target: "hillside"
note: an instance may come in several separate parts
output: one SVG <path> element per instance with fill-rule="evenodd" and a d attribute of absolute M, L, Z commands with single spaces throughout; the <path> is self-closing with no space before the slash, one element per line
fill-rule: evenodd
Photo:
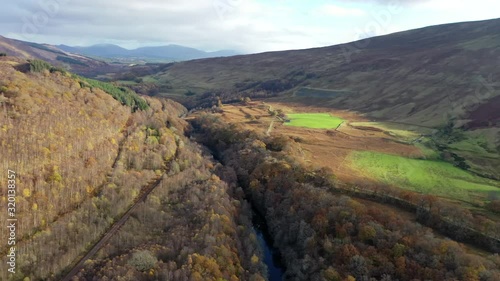
<path fill-rule="evenodd" d="M 0 232 L 1 237 L 10 237 L 9 243 L 0 244 L 1 262 L 4 266 L 0 273 L 0 280 L 62 280 L 65 275 L 68 280 L 104 280 L 119 278 L 130 280 L 163 280 L 175 274 L 179 279 L 208 280 L 241 278 L 245 280 L 263 280 L 265 270 L 260 249 L 250 222 L 251 212 L 233 187 L 222 181 L 215 175 L 214 162 L 202 154 L 201 148 L 183 135 L 188 125 L 178 116 L 186 113 L 186 109 L 179 104 L 166 99 L 138 98 L 147 103 L 147 107 L 126 106 L 132 94 L 115 95 L 117 88 L 79 77 L 58 69 L 34 67 L 29 71 L 19 71 L 19 67 L 28 63 L 25 59 L 8 56 L 0 58 L 0 166 L 3 171 L 0 178 L 7 188 L 0 189 L 0 198 L 10 209 L 0 213 L 0 220 L 14 224 L 14 228 L 3 227 Z"/>
<path fill-rule="evenodd" d="M 27 59 L 38 59 L 46 61 L 56 66 L 62 67 L 75 73 L 91 77 L 97 76 L 99 74 L 103 74 L 116 71 L 121 67 L 117 65 L 111 65 L 99 60 L 94 59 L 84 56 L 66 52 L 54 46 L 46 44 L 41 44 L 11 39 L 0 36 L 0 53 L 4 53 L 7 55 Z"/>
<path fill-rule="evenodd" d="M 487 177 L 500 178 L 498 171 L 500 164 L 500 89 L 498 85 L 500 70 L 497 65 L 500 58 L 500 19 L 450 24 L 429 27 L 372 38 L 362 41 L 329 47 L 190 61 L 165 66 L 165 70 L 157 71 L 157 66 L 137 71 L 133 68 L 128 72 L 129 80 L 139 73 L 141 80 L 127 84 L 136 90 L 145 94 L 166 96 L 178 101 L 190 108 L 216 105 L 219 97 L 225 102 L 235 102 L 246 96 L 254 98 L 270 98 L 274 101 L 294 103 L 300 106 L 316 106 L 349 110 L 383 122 L 391 122 L 392 127 L 418 125 L 417 133 L 432 138 L 433 148 L 443 155 L 443 159 L 456 159 L 451 162 Z M 123 73 L 115 77 L 126 77 Z"/>
<path fill-rule="evenodd" d="M 175 64 L 164 72 L 151 75 L 160 83 L 169 85 L 172 89 L 161 93 L 196 106 L 184 97 L 184 93 L 190 90 L 200 95 L 207 92 L 222 92 L 227 99 L 244 95 L 257 96 L 261 94 L 283 96 L 282 100 L 302 102 L 349 109 L 366 113 L 374 117 L 431 126 L 446 123 L 451 116 L 470 121 L 473 127 L 498 126 L 498 91 L 496 83 L 500 78 L 497 62 L 500 57 L 500 19 L 486 21 L 441 25 L 387 35 L 342 45 L 312 49 L 264 53 L 260 54 L 190 61 Z M 486 116 L 477 112 L 485 109 L 491 113 Z"/>

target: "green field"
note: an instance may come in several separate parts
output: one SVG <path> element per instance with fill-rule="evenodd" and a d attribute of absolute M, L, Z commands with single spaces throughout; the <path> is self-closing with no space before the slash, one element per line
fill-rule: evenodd
<path fill-rule="evenodd" d="M 445 162 L 432 160 L 413 159 L 380 153 L 372 152 L 353 152 L 349 158 L 351 167 L 367 176 L 391 185 L 423 193 L 434 194 L 439 196 L 471 202 L 480 204 L 485 203 L 489 196 L 500 196 L 500 189 L 499 182 L 482 178 L 474 175 Z"/>
<path fill-rule="evenodd" d="M 284 124 L 291 126 L 310 128 L 317 129 L 334 129 L 340 126 L 345 120 L 341 118 L 335 117 L 325 113 L 300 113 L 295 114 L 286 114 L 291 121 Z"/>

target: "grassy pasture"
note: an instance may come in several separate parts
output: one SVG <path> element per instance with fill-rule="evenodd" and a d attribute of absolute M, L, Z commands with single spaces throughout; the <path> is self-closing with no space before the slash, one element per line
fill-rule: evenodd
<path fill-rule="evenodd" d="M 458 142 L 453 143 L 448 146 L 454 150 L 462 152 L 468 152 L 477 156 L 483 157 L 494 158 L 498 158 L 498 152 L 494 147 L 494 140 L 488 140 L 486 136 L 478 134 L 474 134 L 474 132 L 464 132 L 465 138 Z"/>
<path fill-rule="evenodd" d="M 345 120 L 341 118 L 332 116 L 326 113 L 296 113 L 294 114 L 286 114 L 290 118 L 290 122 L 285 123 L 286 125 L 291 126 L 310 128 L 317 129 L 334 129 L 341 125 Z"/>
<path fill-rule="evenodd" d="M 477 176 L 460 169 L 448 163 L 434 160 L 412 159 L 399 156 L 373 152 L 361 152 L 352 152 L 349 158 L 350 166 L 364 175 L 394 186 L 419 192 L 436 195 L 469 202 L 482 204 L 486 202 L 488 196 L 500 196 L 500 188 L 499 183 L 492 180 L 488 180 Z"/>

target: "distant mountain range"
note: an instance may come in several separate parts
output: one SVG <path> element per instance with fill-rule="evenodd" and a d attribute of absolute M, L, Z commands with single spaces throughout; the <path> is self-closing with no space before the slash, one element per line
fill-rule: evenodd
<path fill-rule="evenodd" d="M 118 71 L 129 64 L 158 63 L 185 61 L 194 59 L 224 57 L 238 55 L 236 51 L 227 50 L 212 52 L 207 52 L 192 48 L 177 45 L 173 45 L 153 47 L 144 47 L 132 50 L 129 50 L 116 45 L 108 44 L 103 44 L 86 47 L 73 47 L 65 45 L 58 45 L 42 44 L 7 38 L 0 35 L 0 53 L 4 53 L 9 56 L 14 56 L 26 59 L 39 59 L 44 60 L 56 66 L 64 67 L 75 73 L 89 77 L 94 77 L 108 73 L 113 73 Z"/>
<path fill-rule="evenodd" d="M 112 59 L 119 58 L 125 58 L 148 59 L 153 60 L 160 59 L 176 61 L 182 61 L 195 59 L 232 56 L 240 54 L 235 51 L 229 50 L 224 50 L 213 52 L 207 52 L 200 50 L 178 45 L 172 45 L 152 47 L 143 47 L 131 50 L 126 49 L 116 45 L 110 44 L 101 44 L 85 47 L 61 45 L 55 46 L 64 51 L 77 54 L 93 57 L 108 58 Z"/>
<path fill-rule="evenodd" d="M 94 59 L 89 57 L 64 51 L 52 45 L 21 41 L 0 36 L 0 53 L 4 53 L 9 56 L 13 56 L 26 59 L 38 59 L 46 61 L 56 66 L 63 67 L 73 72 L 81 75 L 92 76 L 115 71 L 122 66 L 109 64 L 101 60 Z"/>

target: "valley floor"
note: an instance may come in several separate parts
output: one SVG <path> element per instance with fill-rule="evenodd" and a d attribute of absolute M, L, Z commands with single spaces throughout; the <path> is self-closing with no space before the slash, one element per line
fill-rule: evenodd
<path fill-rule="evenodd" d="M 463 170 L 439 159 L 439 153 L 425 144 L 433 130 L 429 128 L 412 125 L 375 121 L 355 112 L 310 106 L 297 105 L 289 103 L 275 103 L 255 101 L 245 104 L 226 104 L 218 114 L 227 122 L 241 124 L 244 128 L 275 136 L 284 135 L 294 140 L 296 145 L 293 156 L 306 164 L 317 168 L 324 167 L 330 168 L 340 184 L 360 186 L 388 186 L 435 196 L 458 205 L 462 205 L 473 211 L 496 221 L 500 220 L 499 215 L 485 209 L 491 200 L 500 196 L 500 182 L 483 178 Z M 292 113 L 324 113 L 346 120 L 337 129 L 319 129 L 288 126 L 289 119 Z"/>
<path fill-rule="evenodd" d="M 382 126 L 380 122 L 375 122 L 357 113 L 343 110 L 335 110 L 330 108 L 306 107 L 298 105 L 279 103 L 267 103 L 255 102 L 249 105 L 224 105 L 221 116 L 228 122 L 241 124 L 248 129 L 256 130 L 276 135 L 282 134 L 290 137 L 295 140 L 301 148 L 301 158 L 305 161 L 317 166 L 326 166 L 332 169 L 340 181 L 374 181 L 373 176 L 359 171 L 356 166 L 352 166 L 352 152 L 367 151 L 387 155 L 398 156 L 411 159 L 436 160 L 438 153 L 423 145 L 422 141 L 431 130 L 425 127 L 414 129 L 419 126 L 402 125 L 406 130 L 399 128 L 395 129 Z M 330 130 L 287 126 L 283 119 L 270 115 L 269 108 L 273 110 L 280 110 L 283 114 L 294 113 L 326 113 L 346 120 L 338 128 Z M 493 186 L 500 187 L 499 183 L 494 181 L 485 181 Z"/>

